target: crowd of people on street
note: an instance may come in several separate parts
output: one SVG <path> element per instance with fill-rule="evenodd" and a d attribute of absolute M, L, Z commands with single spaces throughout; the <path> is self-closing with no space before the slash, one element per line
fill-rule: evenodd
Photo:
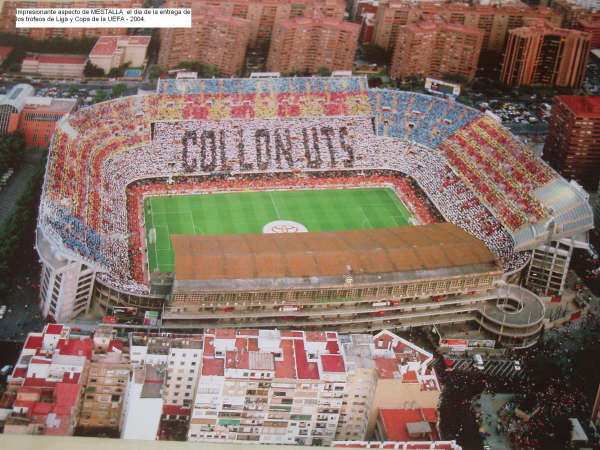
<path fill-rule="evenodd" d="M 594 340 L 600 332 L 600 324 L 596 310 L 580 318 L 545 333 L 541 342 L 533 347 L 518 352 L 512 357 L 519 358 L 526 372 L 524 377 L 514 372 L 508 377 L 485 374 L 477 370 L 448 372 L 442 374 L 442 383 L 445 387 L 442 404 L 442 435 L 446 438 L 457 438 L 459 443 L 466 448 L 478 447 L 485 438 L 485 430 L 495 423 L 476 413 L 478 397 L 482 392 L 515 394 L 515 398 L 498 410 L 498 430 L 506 434 L 513 448 L 521 450 L 544 450 L 565 447 L 548 445 L 550 441 L 556 443 L 559 435 L 557 421 L 561 417 L 578 418 L 590 440 L 588 448 L 600 448 L 600 443 L 589 426 L 589 420 L 598 383 L 591 387 L 580 382 L 581 377 L 575 378 L 573 363 L 577 352 L 597 346 L 598 342 Z M 561 374 L 540 382 L 544 374 L 533 374 L 529 361 L 537 357 L 557 362 L 562 368 Z M 514 410 L 519 407 L 526 413 L 533 413 L 530 420 L 526 421 L 516 415 Z"/>

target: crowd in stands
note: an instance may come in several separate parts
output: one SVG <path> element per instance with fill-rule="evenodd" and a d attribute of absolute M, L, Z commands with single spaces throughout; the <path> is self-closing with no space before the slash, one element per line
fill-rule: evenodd
<path fill-rule="evenodd" d="M 465 183 L 484 201 L 493 209 L 499 219 L 512 231 L 516 231 L 522 226 L 528 223 L 534 223 L 545 217 L 547 213 L 542 205 L 532 194 L 537 190 L 557 177 L 551 170 L 523 146 L 507 139 L 507 133 L 497 122 L 486 116 L 482 116 L 456 132 L 438 147 L 444 151 L 450 163 L 457 171 Z"/>
<path fill-rule="evenodd" d="M 375 114 L 376 129 L 378 135 L 399 138 L 416 142 L 431 148 L 437 148 L 444 140 L 458 129 L 480 116 L 480 112 L 460 104 L 440 98 L 412 92 L 395 91 L 384 89 L 371 89 L 369 93 L 370 101 Z"/>
<path fill-rule="evenodd" d="M 515 252 L 511 237 L 481 202 L 489 203 L 457 168 L 448 166 L 445 156 L 430 150 L 477 117 L 478 112 L 452 102 L 419 94 L 384 90 L 367 90 L 366 78 L 295 78 L 287 79 L 162 80 L 156 94 L 126 97 L 85 108 L 63 119 L 57 128 L 50 151 L 41 207 L 40 225 L 50 239 L 63 248 L 106 271 L 113 285 L 136 293 L 148 291 L 138 274 L 133 277 L 130 240 L 139 232 L 127 216 L 127 186 L 139 179 L 162 179 L 166 186 L 173 184 L 172 177 L 214 174 L 225 181 L 240 173 L 257 172 L 265 173 L 379 169 L 410 175 L 395 189 L 415 205 L 422 204 L 428 195 L 445 219 L 452 221 L 483 240 L 500 259 L 507 270 L 520 267 L 527 255 Z M 534 158 L 520 155 L 520 145 L 493 122 L 475 121 L 480 131 L 470 139 L 481 147 L 484 141 L 490 145 L 476 151 L 485 155 L 489 146 L 507 161 L 519 161 L 526 169 L 519 169 L 524 178 L 515 181 L 543 185 L 553 173 Z M 426 219 L 426 211 L 416 211 L 422 221 L 435 220 L 435 211 Z M 540 204 L 530 203 L 532 213 L 541 216 Z M 415 180 L 424 190 L 416 189 Z"/>

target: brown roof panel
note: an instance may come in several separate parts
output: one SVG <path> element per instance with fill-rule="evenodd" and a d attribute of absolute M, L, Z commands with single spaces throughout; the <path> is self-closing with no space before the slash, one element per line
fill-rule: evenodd
<path fill-rule="evenodd" d="M 315 233 L 232 235 L 171 235 L 175 258 L 175 280 L 199 280 L 280 278 L 334 276 L 347 274 L 349 265 L 355 274 L 367 274 L 394 273 L 418 270 L 430 270 L 466 266 L 486 265 L 497 266 L 494 257 L 481 241 L 451 223 L 420 226 L 379 229 L 339 231 Z"/>

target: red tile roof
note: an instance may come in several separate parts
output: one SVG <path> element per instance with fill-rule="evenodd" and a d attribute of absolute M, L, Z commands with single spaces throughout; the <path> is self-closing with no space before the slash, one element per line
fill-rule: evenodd
<path fill-rule="evenodd" d="M 32 409 L 32 414 L 37 415 L 46 415 L 52 411 L 54 405 L 52 403 L 44 402 L 36 402 Z"/>
<path fill-rule="evenodd" d="M 283 378 L 294 379 L 296 378 L 295 361 L 292 340 L 286 339 L 282 339 L 279 346 L 282 352 L 282 361 L 274 361 L 275 373 L 275 378 Z"/>
<path fill-rule="evenodd" d="M 321 359 L 323 371 L 328 372 L 345 372 L 344 358 L 340 355 L 321 355 Z"/>
<path fill-rule="evenodd" d="M 62 382 L 65 383 L 79 383 L 80 373 L 66 372 L 63 373 L 63 378 Z"/>
<path fill-rule="evenodd" d="M 257 338 L 251 338 L 249 339 L 248 340 L 248 350 L 251 351 L 259 351 L 258 340 Z"/>
<path fill-rule="evenodd" d="M 55 390 L 55 402 L 57 406 L 73 406 L 77 403 L 80 391 L 81 386 L 80 384 L 62 383 L 57 383 Z"/>
<path fill-rule="evenodd" d="M 226 362 L 225 367 L 229 369 L 249 369 L 249 352 L 245 351 L 226 351 Z"/>
<path fill-rule="evenodd" d="M 27 368 L 21 367 L 16 367 L 13 372 L 12 377 L 15 378 L 25 378 L 25 377 L 27 373 Z"/>
<path fill-rule="evenodd" d="M 379 358 L 375 357 L 375 363 L 377 368 L 378 374 L 380 378 L 394 378 L 394 372 L 398 371 L 398 366 L 396 360 L 391 358 Z"/>
<path fill-rule="evenodd" d="M 224 360 L 219 358 L 220 359 L 208 358 L 203 358 L 202 376 L 224 376 Z"/>
<path fill-rule="evenodd" d="M 48 324 L 44 334 L 56 335 L 61 334 L 63 327 L 63 325 L 59 324 Z"/>
<path fill-rule="evenodd" d="M 251 329 L 253 330 L 238 330 L 237 333 L 238 336 L 259 336 L 259 330 L 255 329 Z"/>
<path fill-rule="evenodd" d="M 296 365 L 296 370 L 298 379 L 319 379 L 319 373 L 317 364 L 314 362 L 308 362 L 307 357 L 305 350 L 304 343 L 302 340 L 293 340 L 294 344 Z"/>
<path fill-rule="evenodd" d="M 23 386 L 30 387 L 40 387 L 53 388 L 55 387 L 57 383 L 55 382 L 46 381 L 46 379 L 40 378 L 30 377 L 26 377 Z"/>
<path fill-rule="evenodd" d="M 408 431 L 406 425 L 408 423 L 422 422 L 423 418 L 419 409 L 379 409 L 379 420 L 381 421 L 386 440 L 393 441 L 404 441 L 417 440 L 408 436 Z M 425 417 L 425 421 L 437 423 L 437 414 L 434 408 L 426 408 L 422 410 Z"/>
<path fill-rule="evenodd" d="M 92 56 L 99 56 L 112 55 L 116 50 L 119 42 L 123 42 L 127 41 L 127 45 L 148 45 L 150 41 L 150 36 L 102 36 L 95 44 L 90 54 Z"/>
<path fill-rule="evenodd" d="M 215 338 L 211 336 L 207 337 L 205 335 L 204 344 L 204 355 L 207 356 L 214 356 L 215 354 L 215 349 L 213 343 Z"/>
<path fill-rule="evenodd" d="M 220 328 L 222 329 L 216 329 L 215 336 L 218 339 L 235 339 L 236 335 L 236 331 L 237 330 L 228 328 L 226 329 Z"/>
<path fill-rule="evenodd" d="M 337 342 L 338 341 L 328 341 L 326 345 L 326 348 L 330 354 L 338 354 L 339 352 L 339 346 Z"/>
<path fill-rule="evenodd" d="M 26 342 L 24 346 L 24 348 L 29 349 L 40 349 L 42 345 L 43 340 L 43 336 L 35 336 L 29 335 Z"/>
<path fill-rule="evenodd" d="M 122 350 L 123 348 L 123 343 L 121 340 L 117 339 L 114 339 L 110 341 L 108 348 L 108 352 L 112 352 L 116 349 L 118 350 Z"/>
<path fill-rule="evenodd" d="M 97 56 L 112 55 L 115 51 L 117 47 L 118 37 L 108 36 L 101 36 L 98 40 L 90 53 L 90 56 Z"/>
<path fill-rule="evenodd" d="M 324 342 L 326 341 L 326 337 L 324 332 L 320 332 L 308 331 L 305 334 L 306 338 L 305 338 L 307 342 Z"/>
<path fill-rule="evenodd" d="M 91 359 L 93 352 L 93 340 L 89 338 L 83 339 L 60 339 L 58 343 L 57 347 L 59 354 L 64 355 L 81 356 L 85 356 L 87 360 Z"/>
<path fill-rule="evenodd" d="M 403 375 L 403 379 L 402 377 L 403 382 L 412 383 L 418 383 L 417 375 L 415 371 L 408 371 Z"/>
<path fill-rule="evenodd" d="M 41 55 L 39 58 L 39 64 L 70 64 L 81 65 L 85 63 L 88 57 L 63 56 L 47 56 Z"/>

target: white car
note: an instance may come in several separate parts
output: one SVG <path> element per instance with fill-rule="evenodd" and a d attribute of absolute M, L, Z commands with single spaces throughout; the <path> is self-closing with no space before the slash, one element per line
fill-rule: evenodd
<path fill-rule="evenodd" d="M 520 371 L 521 369 L 521 364 L 519 360 L 515 360 L 514 363 L 514 370 L 516 371 Z"/>

